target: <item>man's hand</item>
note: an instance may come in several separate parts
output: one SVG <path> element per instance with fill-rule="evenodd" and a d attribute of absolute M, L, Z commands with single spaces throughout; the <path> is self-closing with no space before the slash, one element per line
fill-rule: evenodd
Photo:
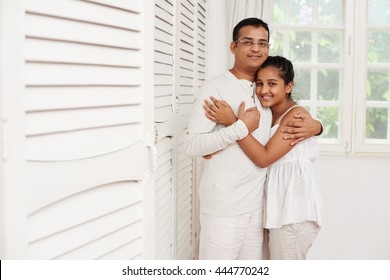
<path fill-rule="evenodd" d="M 260 119 L 260 113 L 257 108 L 258 107 L 252 107 L 245 110 L 245 102 L 241 102 L 238 113 L 238 118 L 244 122 L 249 132 L 250 133 L 257 129 L 259 127 Z"/>
<path fill-rule="evenodd" d="M 322 132 L 322 127 L 321 123 L 317 120 L 312 119 L 310 114 L 303 113 L 299 113 L 294 115 L 294 119 L 289 119 L 285 121 L 282 125 L 281 132 L 286 134 L 282 139 L 288 140 L 295 139 L 289 145 L 293 146 L 302 141 L 313 136 L 318 135 Z"/>

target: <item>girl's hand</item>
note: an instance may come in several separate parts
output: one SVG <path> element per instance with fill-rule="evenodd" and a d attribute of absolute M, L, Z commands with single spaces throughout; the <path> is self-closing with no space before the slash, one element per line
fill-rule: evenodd
<path fill-rule="evenodd" d="M 243 121 L 247 127 L 249 132 L 250 133 L 257 129 L 259 127 L 260 119 L 260 113 L 257 108 L 258 107 L 252 107 L 245 110 L 245 102 L 241 102 L 239 109 L 238 114 L 239 119 Z"/>
<path fill-rule="evenodd" d="M 210 98 L 213 103 L 210 102 L 206 100 L 204 102 L 203 108 L 205 109 L 205 113 L 206 117 L 213 121 L 226 126 L 229 126 L 237 121 L 237 118 L 229 104 L 222 100 L 221 101 L 211 96 Z"/>

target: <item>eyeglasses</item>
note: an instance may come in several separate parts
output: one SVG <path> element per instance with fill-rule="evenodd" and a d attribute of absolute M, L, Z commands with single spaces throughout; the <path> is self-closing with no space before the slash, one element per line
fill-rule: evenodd
<path fill-rule="evenodd" d="M 263 41 L 256 42 L 249 40 L 238 40 L 233 42 L 237 43 L 241 43 L 245 46 L 247 47 L 251 47 L 255 44 L 258 44 L 260 48 L 266 48 L 270 46 L 271 45 L 267 42 Z"/>

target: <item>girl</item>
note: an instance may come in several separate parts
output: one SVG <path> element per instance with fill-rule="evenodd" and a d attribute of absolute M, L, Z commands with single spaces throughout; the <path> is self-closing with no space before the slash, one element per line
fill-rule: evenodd
<path fill-rule="evenodd" d="M 263 107 L 271 108 L 273 117 L 271 132 L 272 137 L 265 147 L 250 135 L 239 141 L 239 145 L 251 160 L 257 165 L 264 168 L 269 165 L 265 190 L 264 228 L 269 229 L 270 259 L 306 259 L 306 255 L 313 243 L 322 224 L 322 204 L 315 178 L 313 163 L 318 156 L 317 140 L 313 137 L 309 138 L 293 146 L 282 137 L 283 129 L 283 122 L 297 114 L 310 114 L 306 109 L 297 105 L 290 96 L 294 85 L 294 72 L 292 63 L 288 59 L 278 56 L 269 56 L 259 69 L 256 81 L 256 94 Z M 205 100 L 206 117 L 221 124 L 230 125 L 238 120 L 229 105 L 223 101 L 219 101 L 211 97 L 213 104 Z M 245 111 L 242 103 L 237 116 L 240 120 L 252 113 L 254 109 Z"/>

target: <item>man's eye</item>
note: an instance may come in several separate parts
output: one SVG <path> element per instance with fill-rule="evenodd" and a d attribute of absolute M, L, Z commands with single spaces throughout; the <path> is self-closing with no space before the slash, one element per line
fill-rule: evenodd
<path fill-rule="evenodd" d="M 250 46 L 254 43 L 251 41 L 245 41 L 242 43 L 246 46 Z"/>

